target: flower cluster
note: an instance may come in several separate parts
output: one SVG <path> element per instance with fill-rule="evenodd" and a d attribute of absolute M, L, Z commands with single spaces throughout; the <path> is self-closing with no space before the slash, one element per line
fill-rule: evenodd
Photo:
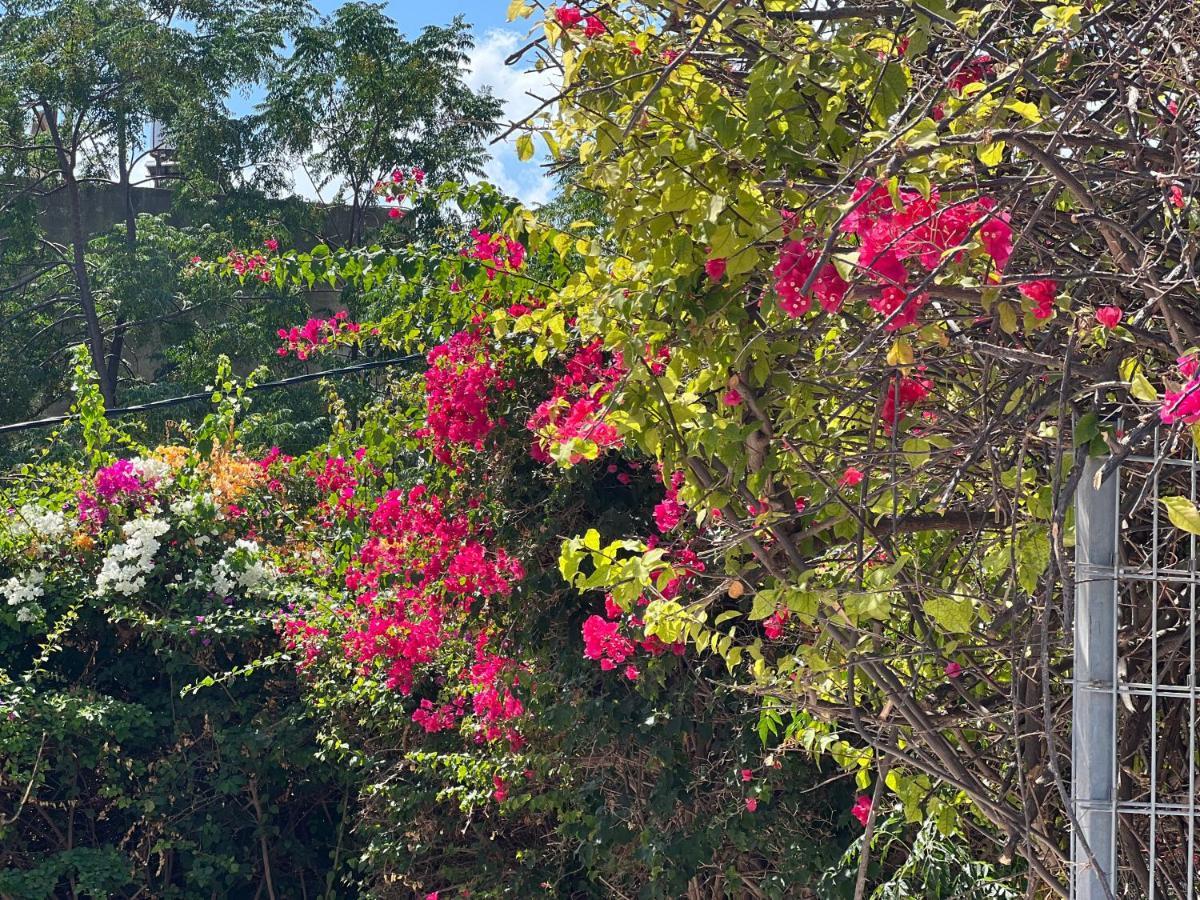
<path fill-rule="evenodd" d="M 594 15 L 584 16 L 583 12 L 577 7 L 572 6 L 554 7 L 550 11 L 555 21 L 560 27 L 569 30 L 581 27 L 586 37 L 590 39 L 606 33 L 607 29 L 602 20 Z"/>
<path fill-rule="evenodd" d="M 489 406 L 495 392 L 510 387 L 511 383 L 501 379 L 501 366 L 492 359 L 479 331 L 455 333 L 450 340 L 431 349 L 427 357 L 429 367 L 425 374 L 426 426 L 418 432 L 419 436 L 431 438 L 433 455 L 442 463 L 452 464 L 456 447 L 467 447 L 481 451 L 486 436 L 500 423 L 491 415 Z"/>
<path fill-rule="evenodd" d="M 408 171 L 399 167 L 394 168 L 387 178 L 378 180 L 374 186 L 374 194 L 384 197 L 385 201 L 396 205 L 388 210 L 389 218 L 398 219 L 405 215 L 400 206 L 408 196 L 408 191 L 417 189 L 424 184 L 426 173 L 422 168 L 414 166 Z"/>
<path fill-rule="evenodd" d="M 345 577 L 346 588 L 356 595 L 359 614 L 345 635 L 345 654 L 366 670 L 378 665 L 385 671 L 388 687 L 411 693 L 416 669 L 434 659 L 437 649 L 458 632 L 462 617 L 477 600 L 510 593 L 513 583 L 525 575 L 520 563 L 502 549 L 488 550 L 466 513 L 449 514 L 442 499 L 418 486 L 407 492 L 393 490 L 377 500 L 369 524 L 369 536 L 355 555 Z"/>
<path fill-rule="evenodd" d="M 44 609 L 38 601 L 44 596 L 45 572 L 39 569 L 28 572 L 24 576 L 18 575 L 11 576 L 7 581 L 0 585 L 0 594 L 6 598 L 8 605 L 15 607 L 15 614 L 18 622 L 32 622 L 40 619 L 44 614 Z"/>
<path fill-rule="evenodd" d="M 268 283 L 273 279 L 274 274 L 267 257 L 262 253 L 256 251 L 248 254 L 235 250 L 226 255 L 225 260 L 232 272 L 241 278 L 254 273 L 258 279 L 264 283 Z"/>
<path fill-rule="evenodd" d="M 498 273 L 515 273 L 523 268 L 526 251 L 524 246 L 519 242 L 503 235 L 485 232 L 478 229 L 472 229 L 470 236 L 472 240 L 472 246 L 461 251 L 462 256 L 483 262 L 489 280 L 493 280 Z"/>
<path fill-rule="evenodd" d="M 148 577 L 155 567 L 155 557 L 161 546 L 159 539 L 171 528 L 167 521 L 147 516 L 140 516 L 122 524 L 123 541 L 112 546 L 105 556 L 98 574 L 96 584 L 97 592 L 102 595 L 115 593 L 132 597 L 144 588 Z"/>
<path fill-rule="evenodd" d="M 1200 422 L 1200 356 L 1186 355 L 1177 358 L 1177 370 L 1186 381 L 1179 390 L 1165 390 L 1160 412 L 1162 423 L 1170 425 L 1178 421 L 1188 425 Z"/>
<path fill-rule="evenodd" d="M 859 180 L 850 199 L 850 209 L 841 222 L 840 231 L 856 238 L 859 268 L 870 307 L 884 317 L 886 330 L 897 330 L 914 323 L 929 297 L 909 290 L 910 264 L 929 272 L 942 265 L 948 255 L 953 262 L 961 261 L 973 236 L 987 253 L 995 274 L 1003 271 L 1012 252 L 1013 235 L 1007 211 L 997 209 L 995 202 L 987 197 L 943 203 L 936 187 L 926 196 L 916 191 L 901 188 L 894 199 L 886 186 L 871 178 Z M 808 313 L 814 299 L 828 312 L 838 311 L 850 288 L 831 261 L 816 269 L 820 257 L 816 243 L 807 238 L 787 238 L 772 273 L 781 310 L 793 317 Z"/>
<path fill-rule="evenodd" d="M 798 317 L 808 312 L 814 297 L 826 312 L 834 313 L 840 308 L 849 287 L 831 263 L 826 263 L 813 281 L 810 292 L 805 293 L 803 289 L 818 261 L 818 257 L 807 240 L 787 240 L 782 246 L 779 259 L 773 269 L 774 287 L 779 299 L 779 306 L 789 316 Z"/>
<path fill-rule="evenodd" d="M 633 642 L 620 634 L 620 625 L 614 621 L 609 621 L 598 615 L 592 615 L 583 623 L 582 630 L 584 645 L 584 654 L 586 658 L 600 661 L 600 668 L 608 672 L 634 655 L 635 649 Z"/>
<path fill-rule="evenodd" d="M 278 329 L 277 335 L 284 343 L 276 351 L 279 356 L 286 356 L 293 351 L 299 360 L 306 360 L 318 347 L 328 344 L 341 335 L 358 333 L 361 327 L 356 323 L 348 320 L 348 313 L 343 309 L 327 319 L 311 318 L 302 326 L 294 326 L 290 329 Z"/>
<path fill-rule="evenodd" d="M 931 391 L 933 384 L 930 378 L 903 376 L 890 383 L 880 410 L 880 417 L 887 433 L 891 434 L 905 413 L 925 400 Z"/>
<path fill-rule="evenodd" d="M 679 491 L 684 481 L 684 476 L 682 472 L 674 472 L 670 478 L 666 488 L 666 493 L 663 500 L 654 507 L 653 514 L 656 526 L 662 534 L 666 534 L 677 526 L 686 513 L 686 508 L 678 499 Z"/>
<path fill-rule="evenodd" d="M 536 436 L 530 451 L 536 460 L 548 463 L 556 458 L 574 464 L 621 446 L 621 439 L 614 425 L 604 420 L 607 402 L 627 370 L 618 358 L 606 363 L 601 341 L 597 339 L 579 350 L 567 361 L 565 373 L 556 379 L 550 397 L 539 405 L 526 425 Z"/>

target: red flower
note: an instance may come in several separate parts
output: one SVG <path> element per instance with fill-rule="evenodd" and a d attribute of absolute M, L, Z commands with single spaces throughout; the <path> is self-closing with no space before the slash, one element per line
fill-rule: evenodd
<path fill-rule="evenodd" d="M 952 660 L 951 662 L 947 663 L 944 670 L 948 678 L 955 679 L 961 676 L 962 672 L 962 668 L 960 664 Z"/>
<path fill-rule="evenodd" d="M 1106 329 L 1112 329 L 1118 326 L 1122 319 L 1123 313 L 1119 307 L 1113 306 L 1105 306 L 1096 310 L 1095 317 L 1100 326 Z"/>
<path fill-rule="evenodd" d="M 583 20 L 585 37 L 589 38 L 594 38 L 606 33 L 607 29 L 603 22 L 596 16 L 592 15 Z"/>
<path fill-rule="evenodd" d="M 864 478 L 864 473 L 854 467 L 848 467 L 844 472 L 838 482 L 839 486 L 846 488 L 850 487 L 854 487 L 860 484 Z"/>
<path fill-rule="evenodd" d="M 851 815 L 855 818 L 865 827 L 869 819 L 872 808 L 872 800 L 870 796 L 864 794 L 859 796 L 851 810 Z"/>
<path fill-rule="evenodd" d="M 1042 279 L 1022 284 L 1019 289 L 1020 293 L 1034 302 L 1033 314 L 1035 318 L 1042 319 L 1049 318 L 1053 313 L 1053 308 L 1057 295 L 1058 289 L 1057 282 L 1052 279 Z"/>
<path fill-rule="evenodd" d="M 753 779 L 753 774 L 751 769 L 742 769 L 740 773 L 741 775 L 741 780 L 744 782 L 751 782 Z"/>
<path fill-rule="evenodd" d="M 264 241 L 264 247 L 270 251 L 274 252 L 278 250 L 279 245 L 278 240 L 273 238 L 270 238 Z"/>
<path fill-rule="evenodd" d="M 724 405 L 733 407 L 743 404 L 743 398 L 736 389 L 731 389 L 722 396 L 722 402 Z"/>
<path fill-rule="evenodd" d="M 1182 209 L 1186 203 L 1182 188 L 1179 184 L 1172 184 L 1169 190 L 1169 199 L 1171 204 L 1176 207 Z"/>
<path fill-rule="evenodd" d="M 643 52 L 642 50 L 635 41 L 630 41 L 629 44 L 630 50 L 632 55 L 636 56 L 640 56 Z"/>
<path fill-rule="evenodd" d="M 705 264 L 705 270 L 709 278 L 713 282 L 720 282 L 726 273 L 727 261 L 723 258 L 714 258 L 710 257 Z"/>
<path fill-rule="evenodd" d="M 573 28 L 579 25 L 583 18 L 582 12 L 576 7 L 560 7 L 552 9 L 552 13 L 557 24 L 562 27 L 568 29 Z"/>
<path fill-rule="evenodd" d="M 400 209 L 396 208 L 391 208 L 388 212 L 389 218 L 396 219 L 400 218 L 402 214 Z"/>
<path fill-rule="evenodd" d="M 630 664 L 625 667 L 624 674 L 627 679 L 631 681 L 635 681 L 639 678 L 640 674 L 639 670 L 634 665 Z"/>
<path fill-rule="evenodd" d="M 758 802 L 756 798 L 750 797 L 745 799 L 745 807 L 748 812 L 753 813 L 757 811 Z"/>

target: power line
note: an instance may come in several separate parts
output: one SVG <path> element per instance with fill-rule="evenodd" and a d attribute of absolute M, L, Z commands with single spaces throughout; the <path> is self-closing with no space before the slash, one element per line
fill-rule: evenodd
<path fill-rule="evenodd" d="M 424 358 L 423 354 L 411 354 L 406 356 L 382 360 L 375 360 L 335 369 L 325 370 L 263 383 L 247 388 L 247 393 L 283 388 L 331 376 L 355 373 L 400 364 L 407 364 Z M 105 410 L 106 419 L 135 414 L 191 402 L 211 399 L 212 390 L 159 400 L 131 406 Z M 66 414 L 0 426 L 0 435 L 60 424 L 75 419 L 77 415 Z"/>

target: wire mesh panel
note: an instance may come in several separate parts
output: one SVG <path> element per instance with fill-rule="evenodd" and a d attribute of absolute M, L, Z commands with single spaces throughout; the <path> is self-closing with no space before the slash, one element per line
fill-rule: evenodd
<path fill-rule="evenodd" d="M 1101 485 L 1094 483 L 1101 464 L 1090 463 L 1077 497 L 1076 668 L 1074 691 L 1073 782 L 1076 822 L 1073 893 L 1080 900 L 1113 896 L 1121 898 L 1197 898 L 1196 822 L 1198 693 L 1196 628 L 1197 594 L 1196 535 L 1171 523 L 1171 509 L 1183 516 L 1198 499 L 1198 467 L 1194 444 L 1176 432 L 1161 430 Z"/>

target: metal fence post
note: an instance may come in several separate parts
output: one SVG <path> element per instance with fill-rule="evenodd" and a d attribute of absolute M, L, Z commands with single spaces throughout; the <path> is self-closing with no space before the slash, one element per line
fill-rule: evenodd
<path fill-rule="evenodd" d="M 1076 518 L 1072 759 L 1072 798 L 1078 831 L 1072 835 L 1073 891 L 1076 900 L 1102 900 L 1115 894 L 1116 795 L 1115 788 L 1117 561 L 1119 469 L 1097 488 L 1093 483 L 1105 460 L 1088 458 L 1075 497 Z M 1085 839 L 1098 865 L 1091 864 L 1079 838 Z"/>

